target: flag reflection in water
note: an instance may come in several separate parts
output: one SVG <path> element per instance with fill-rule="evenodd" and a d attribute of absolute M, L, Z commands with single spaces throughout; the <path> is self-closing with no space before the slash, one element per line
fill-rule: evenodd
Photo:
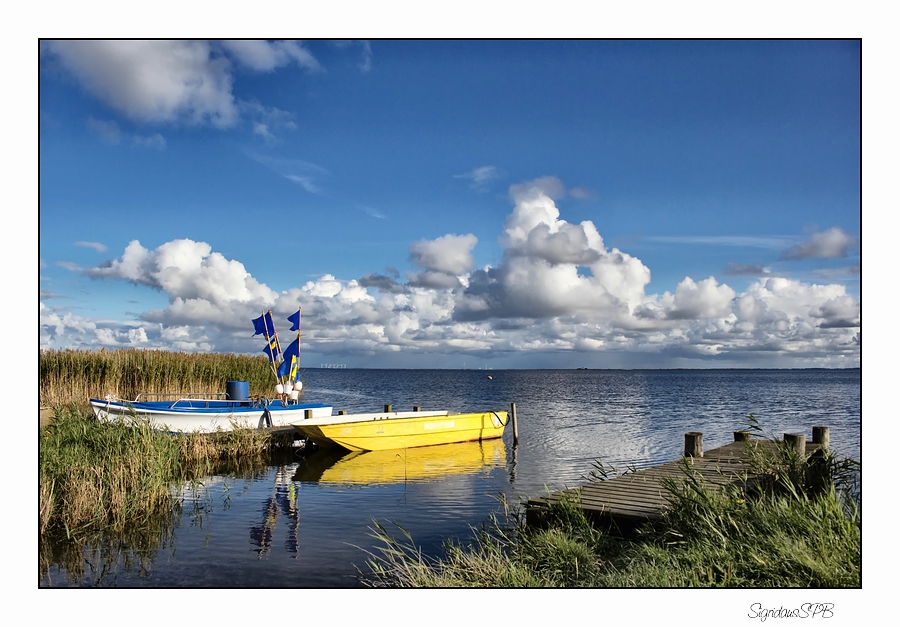
<path fill-rule="evenodd" d="M 268 554 L 271 548 L 274 533 L 280 514 L 285 518 L 288 530 L 284 548 L 296 559 L 298 552 L 298 542 L 299 512 L 297 506 L 297 495 L 296 488 L 290 478 L 296 468 L 296 464 L 289 466 L 279 466 L 276 472 L 272 497 L 265 500 L 263 509 L 264 515 L 262 524 L 250 528 L 250 541 L 257 547 L 257 552 L 260 559 Z"/>

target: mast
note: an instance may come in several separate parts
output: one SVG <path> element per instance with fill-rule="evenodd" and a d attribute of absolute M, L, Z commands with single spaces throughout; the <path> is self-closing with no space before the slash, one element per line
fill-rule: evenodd
<path fill-rule="evenodd" d="M 264 332 L 267 344 L 269 357 L 270 357 L 270 364 L 274 377 L 275 375 L 276 382 L 280 383 L 281 382 L 275 366 L 275 356 L 271 344 L 271 340 L 269 335 L 267 322 L 265 317 L 266 311 L 261 309 Z M 271 310 L 269 310 L 270 319 L 272 319 L 273 333 L 275 335 L 274 321 L 271 316 Z M 277 346 L 277 334 L 276 336 L 276 348 Z"/>

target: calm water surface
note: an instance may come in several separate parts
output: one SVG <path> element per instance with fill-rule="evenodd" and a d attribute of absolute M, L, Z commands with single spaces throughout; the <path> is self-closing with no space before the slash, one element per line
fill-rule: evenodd
<path fill-rule="evenodd" d="M 84 550 L 82 563 L 53 564 L 41 577 L 41 586 L 200 587 L 358 587 L 356 565 L 365 570 L 366 552 L 378 544 L 369 535 L 374 519 L 394 531 L 396 523 L 406 529 L 426 554 L 439 555 L 444 538 L 470 539 L 472 529 L 500 510 L 498 495 L 505 495 L 511 503 L 582 482 L 595 460 L 620 468 L 658 464 L 681 456 L 684 432 L 702 431 L 706 450 L 730 442 L 734 430 L 747 427 L 747 413 L 756 416 L 767 434 L 805 433 L 809 439 L 813 425 L 831 426 L 831 444 L 839 453 L 859 459 L 861 432 L 861 370 L 489 371 L 306 369 L 306 401 L 331 403 L 336 410 L 377 411 L 390 402 L 396 411 L 421 407 L 455 411 L 506 410 L 515 401 L 519 418 L 519 445 L 513 448 L 511 427 L 502 440 L 387 452 L 335 455 L 320 451 L 305 457 L 289 453 L 272 465 L 208 477 L 201 488 L 184 489 L 184 507 L 157 533 L 139 543 L 118 540 Z"/>

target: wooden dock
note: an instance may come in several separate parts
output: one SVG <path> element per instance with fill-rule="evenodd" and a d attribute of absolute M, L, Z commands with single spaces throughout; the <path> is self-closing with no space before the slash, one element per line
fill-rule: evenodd
<path fill-rule="evenodd" d="M 769 441 L 751 440 L 747 431 L 735 432 L 735 442 L 706 452 L 702 451 L 702 433 L 685 434 L 685 458 L 657 466 L 559 491 L 527 502 L 526 521 L 529 525 L 541 525 L 549 504 L 566 499 L 584 511 L 593 521 L 626 535 L 630 534 L 640 525 L 661 515 L 670 502 L 670 494 L 664 485 L 667 479 L 679 484 L 686 480 L 685 461 L 690 470 L 703 478 L 708 488 L 721 489 L 730 485 L 747 486 L 759 480 L 750 462 L 749 447 L 774 447 L 776 443 Z M 803 435 L 785 433 L 785 441 L 807 457 L 828 446 L 828 427 L 815 427 L 813 441 L 807 444 Z"/>

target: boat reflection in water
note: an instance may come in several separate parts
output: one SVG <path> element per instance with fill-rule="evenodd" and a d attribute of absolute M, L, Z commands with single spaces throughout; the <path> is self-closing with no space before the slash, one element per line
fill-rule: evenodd
<path fill-rule="evenodd" d="M 278 466 L 276 470 L 272 492 L 263 502 L 261 520 L 250 528 L 250 542 L 255 547 L 259 560 L 267 557 L 276 539 L 276 529 L 280 521 L 285 527 L 284 548 L 291 558 L 298 558 L 300 551 L 299 542 L 300 508 L 297 482 L 334 485 L 359 486 L 439 481 L 447 477 L 488 472 L 492 470 L 506 467 L 507 462 L 505 445 L 501 439 L 488 440 L 402 449 L 374 451 L 348 451 L 339 447 L 329 447 L 308 454 L 297 462 Z"/>
<path fill-rule="evenodd" d="M 299 464 L 292 481 L 356 485 L 389 484 L 413 481 L 434 481 L 450 475 L 471 474 L 494 468 L 506 467 L 506 450 L 502 439 L 488 440 L 401 449 L 349 452 L 336 447 L 323 449 L 310 454 Z"/>

